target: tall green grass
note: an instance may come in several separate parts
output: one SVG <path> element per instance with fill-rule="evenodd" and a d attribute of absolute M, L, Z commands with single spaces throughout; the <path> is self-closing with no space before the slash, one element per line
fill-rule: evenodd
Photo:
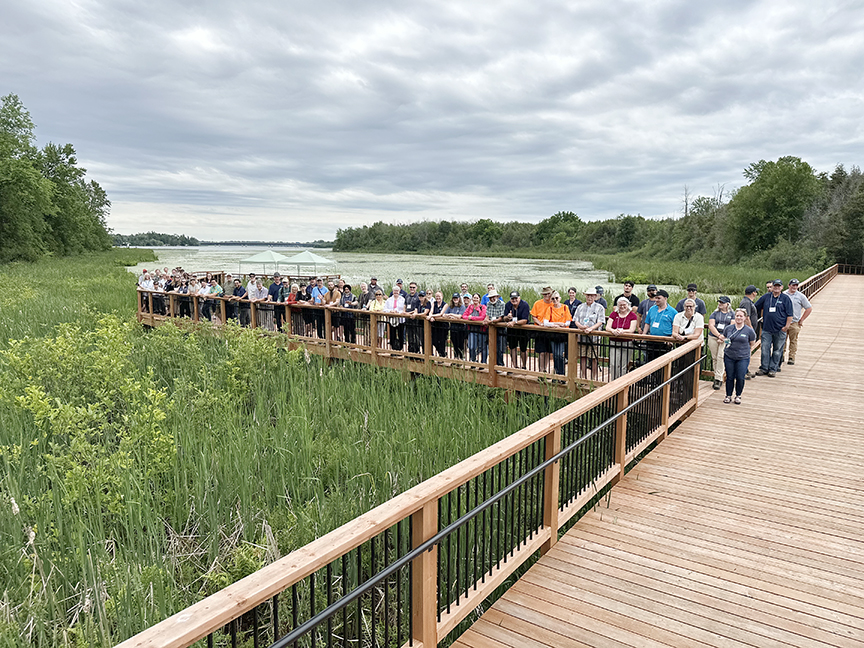
<path fill-rule="evenodd" d="M 501 393 L 481 386 L 431 378 L 417 378 L 347 362 L 326 367 L 319 358 L 284 349 L 254 332 L 230 326 L 219 332 L 167 326 L 146 332 L 134 321 L 134 278 L 117 265 L 117 254 L 2 268 L 5 285 L 27 286 L 31 292 L 9 313 L 4 306 L 0 373 L 0 570 L 5 585 L 0 607 L 0 645 L 109 646 L 147 627 L 556 409 L 562 403 L 530 395 L 507 402 Z"/>

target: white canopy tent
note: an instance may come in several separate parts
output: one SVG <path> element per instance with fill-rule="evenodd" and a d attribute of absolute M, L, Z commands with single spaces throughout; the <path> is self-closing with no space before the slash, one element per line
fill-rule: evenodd
<path fill-rule="evenodd" d="M 313 266 L 313 274 L 317 274 L 317 266 L 325 266 L 332 265 L 336 262 L 306 250 L 285 260 L 283 264 L 296 266 L 298 275 L 300 275 L 300 266 Z"/>
<path fill-rule="evenodd" d="M 278 268 L 278 264 L 286 262 L 288 257 L 269 249 L 262 252 L 242 260 L 240 263 L 264 264 L 264 272 L 266 275 L 266 264 L 274 264 L 274 271 Z"/>

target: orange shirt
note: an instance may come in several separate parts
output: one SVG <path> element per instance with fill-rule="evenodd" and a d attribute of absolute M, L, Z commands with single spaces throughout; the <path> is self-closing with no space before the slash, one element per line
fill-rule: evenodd
<path fill-rule="evenodd" d="M 533 323 L 537 325 L 542 325 L 545 320 L 552 320 L 551 313 L 552 315 L 552 302 L 547 303 L 541 299 L 535 302 L 530 312 L 533 319 Z"/>
<path fill-rule="evenodd" d="M 562 304 L 555 308 L 554 301 L 551 305 L 549 321 L 559 323 L 568 323 L 571 319 L 570 311 L 568 307 Z"/>

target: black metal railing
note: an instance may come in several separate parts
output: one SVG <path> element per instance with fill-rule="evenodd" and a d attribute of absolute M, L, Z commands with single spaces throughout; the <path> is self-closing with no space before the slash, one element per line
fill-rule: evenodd
<path fill-rule="evenodd" d="M 545 439 L 538 440 L 438 499 L 439 532 L 409 551 L 413 540 L 407 518 L 334 561 L 290 588 L 290 597 L 280 596 L 254 610 L 251 630 L 245 616 L 231 622 L 225 634 L 234 646 L 251 636 L 257 646 L 261 625 L 258 620 L 266 621 L 273 648 L 328 646 L 400 646 L 412 643 L 411 620 L 413 614 L 410 584 L 412 561 L 437 547 L 437 621 L 460 605 L 477 588 L 543 528 L 544 470 L 560 462 L 560 492 L 562 508 L 614 465 L 614 432 L 617 420 L 627 415 L 628 447 L 645 438 L 647 430 L 656 428 L 660 418 L 662 391 L 668 387 L 675 404 L 670 403 L 671 414 L 682 407 L 693 394 L 694 370 L 703 359 L 697 349 L 673 361 L 672 377 L 662 381 L 662 367 L 630 387 L 631 402 L 619 411 L 614 396 L 562 426 L 562 450 L 545 460 Z M 207 637 L 208 645 L 214 645 L 214 633 Z"/>

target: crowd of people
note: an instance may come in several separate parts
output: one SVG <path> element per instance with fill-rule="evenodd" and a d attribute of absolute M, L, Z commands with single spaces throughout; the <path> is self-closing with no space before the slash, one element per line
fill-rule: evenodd
<path fill-rule="evenodd" d="M 602 364 L 608 364 L 609 381 L 624 375 L 643 355 L 647 362 L 668 351 L 671 343 L 703 339 L 707 322 L 707 342 L 714 364 L 714 389 L 721 389 L 725 380 L 726 402 L 740 404 L 745 381 L 755 376 L 748 371 L 753 348 L 761 335 L 760 367 L 755 374 L 774 378 L 784 362 L 794 366 L 800 330 L 813 308 L 793 278 L 785 292 L 781 279 L 768 281 L 762 297 L 754 284 L 747 287 L 738 307 L 733 310 L 730 297 L 721 295 L 711 315 L 695 284 L 687 285 L 687 295 L 672 308 L 667 291 L 648 284 L 644 299 L 635 294 L 633 281 L 624 281 L 621 293 L 608 304 L 602 286 L 584 289 L 568 288 L 565 299 L 549 285 L 540 289 L 540 298 L 529 305 L 516 290 L 503 297 L 490 282 L 484 294 L 470 292 L 466 282 L 447 299 L 440 290 L 423 289 L 413 280 L 406 285 L 400 278 L 389 290 L 380 285 L 376 276 L 359 284 L 357 291 L 342 279 L 289 282 L 277 272 L 269 278 L 251 272 L 245 279 L 226 274 L 221 284 L 216 276 L 197 277 L 179 268 L 140 275 L 139 288 L 153 294 L 153 310 L 166 313 L 165 293 L 179 295 L 179 315 L 198 318 L 211 319 L 222 317 L 216 298 L 226 302 L 225 315 L 249 327 L 251 304 L 257 304 L 262 318 L 271 318 L 264 326 L 282 331 L 287 316 L 296 317 L 290 329 L 300 336 L 325 338 L 324 309 L 286 310 L 285 304 L 309 304 L 346 309 L 331 312 L 332 339 L 355 344 L 359 333 L 367 342 L 371 335 L 350 310 L 362 310 L 380 314 L 375 337 L 379 348 L 418 354 L 423 351 L 424 317 L 431 323 L 431 351 L 441 357 L 451 357 L 486 364 L 488 360 L 490 324 L 496 324 L 496 365 L 564 375 L 569 356 L 568 336 L 519 326 L 530 324 L 550 329 L 571 328 L 579 331 L 577 356 L 581 378 L 599 380 Z M 597 331 L 605 331 L 607 341 L 602 343 Z M 638 346 L 631 334 L 644 335 Z M 532 361 L 529 365 L 529 342 L 533 342 Z"/>

